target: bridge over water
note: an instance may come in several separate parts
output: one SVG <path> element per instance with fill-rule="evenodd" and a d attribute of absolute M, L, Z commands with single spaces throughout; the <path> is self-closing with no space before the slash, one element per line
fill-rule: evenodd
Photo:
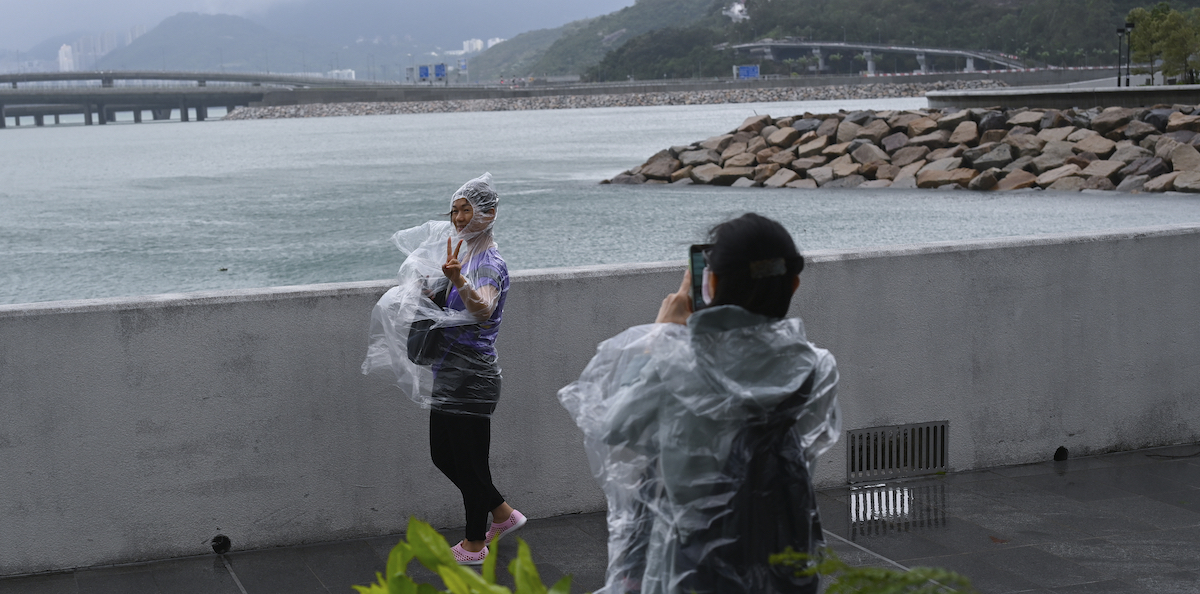
<path fill-rule="evenodd" d="M 827 55 L 843 51 L 861 53 L 867 65 L 867 76 L 876 76 L 876 61 L 881 54 L 909 54 L 915 57 L 919 66 L 919 73 L 928 73 L 928 57 L 933 56 L 946 56 L 965 59 L 963 72 L 976 72 L 976 60 L 1004 69 L 1024 69 L 1026 64 L 1018 57 L 997 52 L 940 48 L 847 42 L 812 41 L 793 39 L 764 39 L 757 42 L 733 45 L 732 49 L 765 59 L 775 61 L 813 56 L 818 60 L 817 69 L 819 73 L 826 69 L 825 59 Z"/>
<path fill-rule="evenodd" d="M 181 121 L 188 121 L 193 113 L 197 121 L 205 121 L 209 107 L 224 107 L 228 110 L 262 100 L 267 91 L 315 88 L 360 88 L 374 86 L 374 82 L 311 76 L 260 73 L 137 71 L 95 71 L 91 72 L 30 73 L 0 74 L 0 128 L 5 128 L 5 116 L 33 116 L 35 125 L 42 126 L 47 116 L 52 116 L 56 124 L 60 115 L 82 113 L 86 124 L 111 122 L 116 112 L 132 112 L 135 122 L 141 122 L 143 114 L 149 110 L 155 120 L 169 119 L 174 109 L 179 111 Z"/>

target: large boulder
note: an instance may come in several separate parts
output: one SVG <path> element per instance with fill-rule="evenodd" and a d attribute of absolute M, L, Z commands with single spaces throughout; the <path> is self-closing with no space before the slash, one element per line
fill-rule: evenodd
<path fill-rule="evenodd" d="M 790 127 L 786 127 L 780 129 L 768 137 L 765 141 L 770 145 L 782 147 L 790 147 L 799 137 L 801 133 L 795 129 Z"/>
<path fill-rule="evenodd" d="M 1116 149 L 1116 143 L 1099 135 L 1084 138 L 1076 142 L 1076 150 L 1080 152 L 1090 152 L 1095 154 L 1102 158 L 1106 158 L 1114 153 Z"/>
<path fill-rule="evenodd" d="M 910 138 L 903 132 L 897 132 L 897 133 L 886 136 L 879 143 L 884 150 L 889 153 L 893 153 L 907 146 Z"/>
<path fill-rule="evenodd" d="M 775 163 L 786 166 L 793 162 L 796 158 L 796 151 L 794 149 L 787 149 L 777 152 L 769 157 L 766 163 Z"/>
<path fill-rule="evenodd" d="M 1050 153 L 1043 153 L 1033 159 L 1033 172 L 1040 175 L 1044 173 L 1061 167 L 1066 164 L 1067 157 L 1060 154 Z"/>
<path fill-rule="evenodd" d="M 972 166 L 978 170 L 983 170 L 991 168 L 1002 168 L 1013 162 L 1015 157 L 1014 152 L 1011 146 L 1007 144 L 997 144 L 993 150 L 984 155 L 979 157 L 972 161 Z"/>
<path fill-rule="evenodd" d="M 852 152 L 851 155 L 856 162 L 865 164 L 878 161 L 882 161 L 886 162 L 891 160 L 887 153 L 878 147 L 872 144 L 864 144 Z"/>
<path fill-rule="evenodd" d="M 609 183 L 614 184 L 626 184 L 628 185 L 643 184 L 649 180 L 645 176 L 639 173 L 635 174 L 627 171 L 612 178 Z"/>
<path fill-rule="evenodd" d="M 1010 134 L 1003 139 L 1003 142 L 1014 148 L 1018 156 L 1037 156 L 1041 151 L 1046 142 L 1033 135 L 1027 134 Z"/>
<path fill-rule="evenodd" d="M 1116 160 L 1130 163 L 1140 158 L 1153 157 L 1153 152 L 1138 146 L 1124 146 L 1117 149 L 1109 158 L 1112 160 Z"/>
<path fill-rule="evenodd" d="M 930 133 L 938 129 L 938 125 L 936 121 L 927 117 L 921 117 L 908 123 L 907 128 L 907 132 L 910 137 L 922 136 Z"/>
<path fill-rule="evenodd" d="M 1115 190 L 1119 192 L 1142 192 L 1144 185 L 1150 179 L 1146 176 L 1130 176 L 1121 181 L 1121 183 L 1116 186 Z"/>
<path fill-rule="evenodd" d="M 751 167 L 757 164 L 757 157 L 755 154 L 747 152 L 742 152 L 723 160 L 722 166 L 727 168 L 732 167 Z"/>
<path fill-rule="evenodd" d="M 1125 128 L 1123 133 L 1124 137 L 1128 138 L 1135 141 L 1139 141 L 1149 135 L 1158 132 L 1158 129 L 1148 123 L 1136 120 L 1132 120 Z"/>
<path fill-rule="evenodd" d="M 879 165 L 876 169 L 874 179 L 883 179 L 890 180 L 895 179 L 900 171 L 900 167 L 887 163 Z"/>
<path fill-rule="evenodd" d="M 651 179 L 670 180 L 673 173 L 681 167 L 681 163 L 678 159 L 671 158 L 669 154 L 661 158 L 653 159 L 642 167 L 641 174 Z"/>
<path fill-rule="evenodd" d="M 945 147 L 949 144 L 950 132 L 943 130 L 935 130 L 927 134 L 910 137 L 909 142 L 909 146 L 924 146 L 933 149 Z"/>
<path fill-rule="evenodd" d="M 771 123 L 771 117 L 768 115 L 757 115 L 746 118 L 742 124 L 736 129 L 739 131 L 747 131 L 757 133 Z"/>
<path fill-rule="evenodd" d="M 1171 171 L 1170 165 L 1160 158 L 1156 157 L 1143 157 L 1132 162 L 1120 171 L 1120 176 L 1122 178 L 1134 175 L 1143 175 L 1154 178 Z"/>
<path fill-rule="evenodd" d="M 1065 126 L 1067 127 L 1045 128 L 1043 129 L 1036 134 L 1037 137 L 1048 142 L 1059 141 L 1066 141 L 1069 136 L 1077 130 L 1072 126 Z"/>
<path fill-rule="evenodd" d="M 1080 169 L 1077 165 L 1069 164 L 1057 168 L 1043 173 L 1036 178 L 1036 183 L 1039 187 L 1046 188 L 1063 178 L 1073 176 L 1080 173 Z"/>
<path fill-rule="evenodd" d="M 815 131 L 819 128 L 822 123 L 822 120 L 817 118 L 802 118 L 804 119 L 793 120 L 791 127 L 792 127 L 802 134 Z"/>
<path fill-rule="evenodd" d="M 1074 176 L 1067 176 L 1057 180 L 1045 189 L 1055 191 L 1081 191 L 1088 182 L 1085 178 Z"/>
<path fill-rule="evenodd" d="M 857 186 L 860 189 L 877 189 L 890 187 L 892 184 L 891 180 L 887 179 L 876 179 L 863 182 Z"/>
<path fill-rule="evenodd" d="M 1165 132 L 1170 117 L 1172 113 L 1176 113 L 1175 110 L 1168 108 L 1156 108 L 1147 112 L 1143 118 L 1144 122 L 1154 126 L 1160 132 Z"/>
<path fill-rule="evenodd" d="M 823 157 L 820 156 L 816 157 L 811 157 L 801 158 L 794 161 L 787 167 L 801 174 L 805 174 L 808 170 L 825 165 L 828 160 Z"/>
<path fill-rule="evenodd" d="M 1119 179 L 1119 174 L 1126 164 L 1120 161 L 1104 160 L 1091 161 L 1079 174 L 1084 177 L 1093 177 L 1097 176 L 1107 178 L 1115 182 Z"/>
<path fill-rule="evenodd" d="M 832 136 L 836 133 L 840 123 L 840 120 L 836 117 L 830 117 L 825 119 L 815 132 L 821 136 Z"/>
<path fill-rule="evenodd" d="M 712 182 L 713 185 L 731 185 L 740 178 L 748 178 L 753 179 L 755 172 L 754 167 L 724 167 L 713 175 Z"/>
<path fill-rule="evenodd" d="M 836 133 L 836 141 L 839 143 L 844 143 L 849 142 L 855 139 L 857 134 L 862 127 L 849 121 L 842 121 L 838 126 Z"/>
<path fill-rule="evenodd" d="M 747 143 L 735 142 L 728 145 L 726 149 L 720 154 L 720 162 L 724 162 L 733 156 L 747 152 Z"/>
<path fill-rule="evenodd" d="M 698 184 L 711 184 L 717 175 L 723 169 L 719 166 L 712 163 L 706 163 L 693 168 L 691 174 L 691 179 Z"/>
<path fill-rule="evenodd" d="M 962 158 L 946 158 L 934 161 L 933 161 L 926 164 L 921 171 L 948 171 L 959 168 L 962 162 Z"/>
<path fill-rule="evenodd" d="M 830 166 L 823 166 L 808 170 L 807 175 L 808 177 L 816 182 L 818 186 L 823 186 L 834 179 L 833 170 Z"/>
<path fill-rule="evenodd" d="M 959 124 L 954 129 L 948 141 L 952 144 L 972 145 L 978 142 L 979 138 L 978 126 L 975 122 L 967 120 Z"/>
<path fill-rule="evenodd" d="M 793 171 L 788 169 L 782 169 L 763 182 L 763 187 L 772 188 L 781 188 L 794 181 L 800 179 L 800 175 Z"/>
<path fill-rule="evenodd" d="M 1194 171 L 1182 172 L 1174 179 L 1173 185 L 1175 191 L 1194 193 L 1200 193 L 1200 172 Z"/>
<path fill-rule="evenodd" d="M 966 187 L 969 183 L 978 173 L 978 172 L 970 168 L 958 168 L 949 170 L 924 170 L 918 173 L 916 178 L 918 188 L 935 188 L 952 184 Z"/>
<path fill-rule="evenodd" d="M 1000 169 L 1007 173 L 1009 173 L 1020 170 L 1032 172 L 1033 161 L 1034 157 L 1028 156 L 1023 156 L 1014 160 L 1007 165 Z"/>
<path fill-rule="evenodd" d="M 693 167 L 687 166 L 689 167 L 683 167 L 675 171 L 668 180 L 673 183 L 677 182 L 683 179 L 687 179 L 690 181 L 692 170 L 693 172 Z"/>
<path fill-rule="evenodd" d="M 859 126 L 863 126 L 876 115 L 871 111 L 860 110 L 860 111 L 851 112 L 845 116 L 844 121 L 852 123 Z"/>
<path fill-rule="evenodd" d="M 725 150 L 733 140 L 733 135 L 726 134 L 724 135 L 711 137 L 699 143 L 698 146 L 703 149 L 708 149 L 716 151 L 719 153 Z"/>
<path fill-rule="evenodd" d="M 968 183 L 967 188 L 971 190 L 980 191 L 988 191 L 996 188 L 998 181 L 999 169 L 992 168 L 982 171 Z"/>
<path fill-rule="evenodd" d="M 1044 112 L 1038 126 L 1039 129 L 1044 130 L 1070 126 L 1071 122 L 1070 119 L 1064 116 L 1060 110 L 1051 109 Z"/>
<path fill-rule="evenodd" d="M 798 158 L 812 157 L 820 154 L 829 144 L 829 136 L 821 135 L 814 140 L 801 145 L 795 150 Z"/>
<path fill-rule="evenodd" d="M 891 158 L 891 163 L 899 167 L 904 167 L 919 160 L 923 160 L 930 152 L 929 148 L 922 146 L 912 146 L 903 148 L 895 152 Z"/>
<path fill-rule="evenodd" d="M 719 161 L 721 156 L 717 151 L 710 149 L 701 149 L 693 151 L 688 151 L 681 154 L 679 160 L 683 166 L 696 166 L 711 163 L 715 163 Z"/>
<path fill-rule="evenodd" d="M 1045 112 L 1034 110 L 1023 111 L 1010 117 L 1007 122 L 1008 127 L 1024 126 L 1034 128 L 1039 126 Z"/>
<path fill-rule="evenodd" d="M 1038 177 L 1033 174 L 1022 170 L 1018 170 L 1009 173 L 997 183 L 997 190 L 1011 190 L 1028 188 L 1033 187 L 1036 183 Z"/>
<path fill-rule="evenodd" d="M 1174 182 L 1177 177 L 1184 174 L 1186 172 L 1167 172 L 1151 178 L 1143 184 L 1143 190 L 1147 192 L 1162 192 L 1174 190 L 1175 188 Z"/>
<path fill-rule="evenodd" d="M 841 178 L 860 173 L 861 165 L 853 161 L 848 154 L 843 157 L 836 159 L 829 164 L 833 174 L 834 178 Z"/>
<path fill-rule="evenodd" d="M 989 144 L 981 144 L 964 150 L 961 155 L 966 163 L 974 164 L 974 161 L 987 154 L 997 146 L 996 142 Z"/>
<path fill-rule="evenodd" d="M 981 133 L 993 130 L 1007 130 L 1008 127 L 1007 122 L 1008 118 L 1003 112 L 997 111 L 990 111 L 980 117 L 979 122 L 979 129 Z"/>
<path fill-rule="evenodd" d="M 1174 171 L 1200 171 L 1200 154 L 1195 147 L 1185 144 L 1180 144 L 1171 151 L 1170 160 Z"/>
<path fill-rule="evenodd" d="M 891 130 L 884 119 L 877 119 L 860 128 L 855 137 L 869 140 L 872 144 L 880 144 L 884 138 L 890 134 Z"/>
<path fill-rule="evenodd" d="M 789 183 L 784 187 L 798 189 L 815 189 L 819 186 L 816 181 L 812 179 L 799 179 Z"/>
<path fill-rule="evenodd" d="M 1100 135 L 1104 135 L 1111 131 L 1124 126 L 1134 119 L 1136 112 L 1132 109 L 1127 108 L 1114 107 L 1105 110 L 1091 119 L 1091 129 Z"/>
<path fill-rule="evenodd" d="M 969 121 L 973 122 L 971 110 L 963 110 L 946 114 L 937 120 L 938 128 L 952 131 L 957 129 L 961 124 Z"/>
<path fill-rule="evenodd" d="M 761 164 L 770 163 L 772 158 L 777 154 L 785 151 L 779 147 L 775 146 L 771 146 L 755 152 L 756 163 Z M 790 154 L 787 160 L 781 161 L 781 164 L 793 160 Z"/>
<path fill-rule="evenodd" d="M 1111 191 L 1115 189 L 1115 186 L 1112 181 L 1105 177 L 1099 176 L 1088 177 L 1085 183 L 1083 189 L 1088 190 L 1094 190 Z"/>
<path fill-rule="evenodd" d="M 867 181 L 863 175 L 853 174 L 851 175 L 835 179 L 822 186 L 824 188 L 829 189 L 844 188 L 842 189 L 852 188 L 856 188 Z"/>
<path fill-rule="evenodd" d="M 1182 130 L 1186 130 L 1194 132 L 1200 132 L 1200 115 L 1185 115 L 1179 112 L 1171 113 L 1168 119 L 1168 123 L 1165 130 L 1168 133 Z"/>

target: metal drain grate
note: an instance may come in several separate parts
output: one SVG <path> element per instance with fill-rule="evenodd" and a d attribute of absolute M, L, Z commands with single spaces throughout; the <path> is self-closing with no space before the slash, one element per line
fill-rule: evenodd
<path fill-rule="evenodd" d="M 948 421 L 934 422 L 862 429 L 849 431 L 847 437 L 847 475 L 850 483 L 931 474 L 947 471 L 947 445 Z"/>
<path fill-rule="evenodd" d="M 944 484 L 938 483 L 933 485 L 864 487 L 852 489 L 850 495 L 850 538 L 855 541 L 859 537 L 880 536 L 900 532 L 906 532 L 945 526 L 947 521 L 945 509 L 947 500 Z"/>

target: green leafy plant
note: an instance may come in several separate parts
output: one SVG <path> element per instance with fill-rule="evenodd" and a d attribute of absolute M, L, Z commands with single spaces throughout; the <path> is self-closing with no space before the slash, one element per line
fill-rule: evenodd
<path fill-rule="evenodd" d="M 814 556 L 794 551 L 790 547 L 782 553 L 772 555 L 769 560 L 771 564 L 793 568 L 799 576 L 821 575 L 830 578 L 825 594 L 938 594 L 958 591 L 963 594 L 976 594 L 969 579 L 959 574 L 941 568 L 915 567 L 907 571 L 872 567 L 852 567 L 844 562 L 831 550 L 827 549 Z"/>
<path fill-rule="evenodd" d="M 417 583 L 406 573 L 410 564 L 414 559 L 440 576 L 446 587 L 445 591 L 454 594 L 514 594 L 511 590 L 496 583 L 496 555 L 488 555 L 480 573 L 457 563 L 446 540 L 428 524 L 415 518 L 410 518 L 405 539 L 400 541 L 390 552 L 386 568 L 386 574 L 376 573 L 377 583 L 366 586 L 352 586 L 361 594 L 434 594 L 442 591 L 427 583 Z M 514 580 L 517 594 L 568 594 L 572 577 L 566 576 L 549 588 L 544 585 L 538 573 L 527 544 L 518 538 L 518 555 L 507 567 Z"/>

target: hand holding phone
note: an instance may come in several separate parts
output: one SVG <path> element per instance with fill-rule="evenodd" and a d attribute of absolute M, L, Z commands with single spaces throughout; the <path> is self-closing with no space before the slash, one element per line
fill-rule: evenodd
<path fill-rule="evenodd" d="M 692 311 L 698 311 L 708 305 L 703 299 L 703 284 L 704 272 L 707 265 L 705 253 L 711 248 L 713 244 L 696 244 L 689 247 L 688 268 L 691 278 L 689 295 L 691 299 Z"/>

